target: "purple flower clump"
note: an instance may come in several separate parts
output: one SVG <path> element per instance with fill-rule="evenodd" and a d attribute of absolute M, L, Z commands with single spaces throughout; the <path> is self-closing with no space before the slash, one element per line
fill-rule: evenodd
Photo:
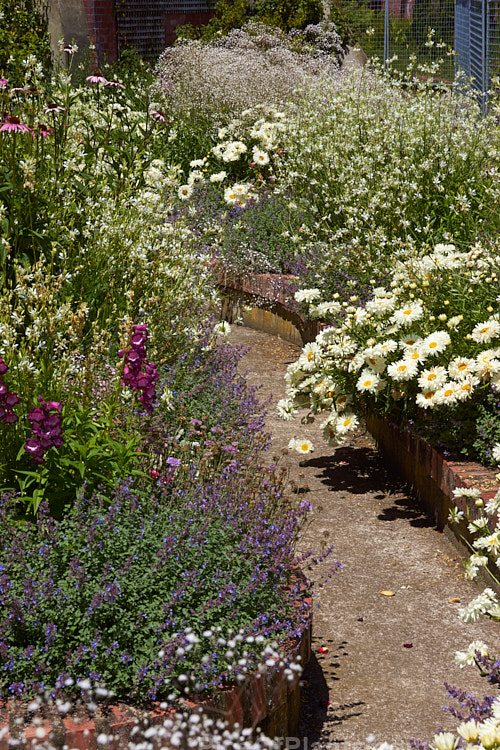
<path fill-rule="evenodd" d="M 34 437 L 27 440 L 24 446 L 25 451 L 30 455 L 34 463 L 39 464 L 44 463 L 44 454 L 52 447 L 59 447 L 63 445 L 62 432 L 62 420 L 61 416 L 62 404 L 58 402 L 46 402 L 41 395 L 38 399 L 39 406 L 30 410 L 28 417 Z"/>
<path fill-rule="evenodd" d="M 20 401 L 20 398 L 14 393 L 9 391 L 4 383 L 0 378 L 0 420 L 5 424 L 12 424 L 18 422 L 18 415 L 13 411 L 13 407 L 17 405 Z M 4 375 L 9 369 L 1 357 L 0 358 L 0 375 Z"/>
<path fill-rule="evenodd" d="M 121 350 L 117 353 L 120 357 L 124 357 L 125 362 L 123 370 L 122 383 L 131 388 L 132 391 L 141 391 L 139 399 L 148 413 L 151 414 L 153 410 L 153 405 L 156 398 L 156 393 L 155 384 L 158 378 L 156 367 L 155 363 L 146 361 L 146 344 L 148 333 L 146 324 L 139 324 L 134 326 L 132 335 L 130 341 L 130 348 L 126 350 Z"/>

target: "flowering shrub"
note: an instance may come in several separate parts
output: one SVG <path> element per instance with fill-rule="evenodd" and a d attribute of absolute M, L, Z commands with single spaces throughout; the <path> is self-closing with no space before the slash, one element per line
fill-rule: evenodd
<path fill-rule="evenodd" d="M 279 106 L 295 97 L 294 89 L 310 75 L 332 75 L 337 71 L 343 54 L 342 43 L 333 26 L 312 26 L 305 30 L 303 39 L 295 30 L 286 34 L 279 29 L 256 22 L 250 22 L 241 29 L 233 29 L 226 35 L 215 39 L 208 44 L 188 40 L 165 50 L 158 61 L 157 72 L 162 82 L 167 82 L 171 87 L 168 100 L 175 113 L 183 121 L 193 113 L 196 117 L 215 116 L 216 123 L 222 114 L 238 116 L 241 111 L 257 104 L 272 104 Z M 158 86 L 158 94 L 163 90 Z"/>
<path fill-rule="evenodd" d="M 0 606 L 0 694 L 21 696 L 46 687 L 62 688 L 66 680 L 88 677 L 104 682 L 118 697 L 159 698 L 184 691 L 185 687 L 200 693 L 257 667 L 263 645 L 278 639 L 281 643 L 300 633 L 307 621 L 307 611 L 295 606 L 301 585 L 289 577 L 294 559 L 293 546 L 309 504 L 269 516 L 269 492 L 256 474 L 249 475 L 246 462 L 236 458 L 218 480 L 200 487 L 193 475 L 184 487 L 159 480 L 156 488 L 143 497 L 131 491 L 125 483 L 109 497 L 80 498 L 58 523 L 50 519 L 43 504 L 36 524 L 23 527 L 8 524 L 11 500 L 3 498 L 1 510 L 4 532 L 0 576 L 4 593 Z M 242 635 L 226 642 L 218 636 L 242 629 Z"/>
<path fill-rule="evenodd" d="M 179 186 L 178 193 L 179 200 L 189 200 L 197 186 L 202 185 L 207 181 L 214 184 L 228 184 L 224 191 L 224 200 L 226 204 L 244 207 L 248 201 L 257 199 L 256 190 L 270 179 L 273 172 L 273 163 L 278 155 L 281 133 L 285 130 L 284 115 L 274 107 L 264 105 L 243 111 L 239 119 L 233 120 L 226 126 L 218 129 L 218 142 L 207 155 L 190 161 L 190 171 L 186 184 Z"/>
<path fill-rule="evenodd" d="M 417 419 L 425 422 L 427 413 L 436 413 L 439 426 L 463 419 L 466 428 L 458 433 L 468 441 L 447 447 L 473 456 L 474 435 L 468 434 L 478 406 L 488 407 L 487 394 L 496 393 L 500 383 L 500 349 L 494 345 L 500 334 L 500 298 L 495 297 L 492 285 L 496 284 L 499 255 L 496 245 L 486 248 L 477 243 L 470 252 L 460 252 L 452 245 L 438 245 L 431 253 L 409 255 L 404 263 L 396 262 L 387 287 L 376 287 L 371 297 L 361 305 L 356 305 L 358 298 L 353 296 L 350 304 L 336 301 L 316 304 L 321 295 L 317 289 L 296 292 L 297 301 L 307 301 L 313 315 L 330 317 L 337 322 L 320 332 L 314 343 L 306 345 L 298 361 L 290 366 L 287 374 L 288 398 L 278 406 L 284 416 L 294 416 L 294 399 L 309 403 L 312 412 L 329 411 L 323 425 L 325 438 L 333 444 L 341 440 L 344 434 L 357 426 L 359 415 L 374 413 L 384 414 L 399 422 Z M 492 418 L 499 420 L 495 399 Z"/>
<path fill-rule="evenodd" d="M 443 242 L 455 242 L 460 248 L 474 243 L 481 232 L 494 237 L 498 228 L 498 128 L 493 101 L 490 116 L 483 118 L 475 101 L 455 89 L 467 90 L 465 85 L 455 87 L 453 92 L 437 90 L 432 81 L 420 82 L 410 73 L 406 81 L 394 80 L 377 70 L 345 71 L 319 83 L 310 80 L 303 86 L 301 102 L 287 113 L 287 129 L 283 139 L 284 155 L 279 164 L 276 183 L 281 190 L 291 190 L 297 207 L 305 216 L 307 231 L 300 234 L 300 254 L 307 257 L 309 247 L 323 249 L 318 262 L 310 264 L 302 286 L 321 288 L 325 300 L 338 292 L 344 299 L 369 293 L 369 279 L 376 279 L 380 286 L 387 281 L 387 271 L 394 257 L 403 259 L 408 250 Z"/>

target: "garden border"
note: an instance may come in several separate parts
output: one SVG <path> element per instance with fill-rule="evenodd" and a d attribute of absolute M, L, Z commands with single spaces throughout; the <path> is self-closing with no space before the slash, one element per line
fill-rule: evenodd
<path fill-rule="evenodd" d="M 442 530 L 462 554 L 468 557 L 470 553 L 465 543 L 471 544 L 474 538 L 469 532 L 465 521 L 451 525 L 448 521 L 449 510 L 455 506 L 464 511 L 468 510 L 471 520 L 480 516 L 473 500 L 453 497 L 453 490 L 460 487 L 480 489 L 483 501 L 491 499 L 499 488 L 496 471 L 473 462 L 460 462 L 449 460 L 419 437 L 377 416 L 369 416 L 366 420 L 366 426 L 378 445 L 404 479 L 411 485 L 426 511 L 434 518 L 438 530 Z M 258 274 L 242 277 L 232 276 L 218 270 L 218 281 L 223 295 L 221 317 L 229 322 L 241 320 L 247 326 L 277 335 L 300 346 L 313 341 L 325 324 L 320 321 L 312 321 L 301 316 L 289 292 L 295 277 L 272 274 Z M 249 311 L 244 306 L 252 301 L 254 306 Z M 492 581 L 488 578 L 488 585 L 492 586 Z"/>
<path fill-rule="evenodd" d="M 265 735 L 273 737 L 290 737 L 298 735 L 300 704 L 300 677 L 296 674 L 290 682 L 282 669 L 271 669 L 265 676 L 256 671 L 240 685 L 230 686 L 220 689 L 204 701 L 199 702 L 187 700 L 183 702 L 187 711 L 199 710 L 206 715 L 216 719 L 225 719 L 229 728 L 242 727 L 258 727 Z M 145 726 L 158 725 L 174 713 L 174 709 L 162 709 L 157 702 L 151 711 L 135 709 L 125 704 L 103 704 L 97 708 L 94 719 L 87 717 L 60 716 L 53 722 L 48 718 L 37 725 L 15 727 L 16 708 L 21 706 L 14 699 L 9 706 L 9 732 L 0 738 L 0 750 L 10 750 L 9 739 L 24 734 L 29 745 L 33 741 L 45 741 L 34 733 L 42 727 L 46 731 L 45 740 L 51 733 L 51 740 L 56 747 L 66 746 L 70 750 L 97 750 L 97 735 L 105 734 L 114 738 L 106 744 L 106 750 L 123 750 L 132 737 L 132 730 L 141 723 Z M 311 657 L 312 623 L 312 597 L 302 597 L 296 605 L 308 610 L 308 625 L 289 650 L 299 656 L 304 667 Z M 4 723 L 0 727 L 0 731 L 8 726 Z M 303 574 L 299 571 L 298 575 L 304 580 Z M 305 581 L 301 586 L 303 591 L 306 586 Z"/>

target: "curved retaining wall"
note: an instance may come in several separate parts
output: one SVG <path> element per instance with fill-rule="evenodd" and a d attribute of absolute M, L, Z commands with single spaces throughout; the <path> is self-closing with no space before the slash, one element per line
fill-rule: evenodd
<path fill-rule="evenodd" d="M 367 428 L 394 467 L 411 486 L 429 514 L 434 517 L 436 524 L 464 554 L 469 554 L 462 537 L 470 543 L 473 538 L 468 531 L 466 523 L 449 526 L 448 521 L 449 510 L 456 505 L 465 512 L 467 500 L 454 500 L 453 489 L 460 487 L 476 487 L 481 490 L 483 501 L 494 496 L 499 487 L 496 471 L 475 463 L 463 461 L 458 462 L 449 460 L 421 439 L 377 416 L 369 416 L 366 420 Z M 222 316 L 230 322 L 241 317 L 245 325 L 280 336 L 300 346 L 314 340 L 323 324 L 318 321 L 309 321 L 300 315 L 290 293 L 293 277 L 265 274 L 242 278 L 226 275 L 219 270 L 219 283 L 223 293 Z M 468 509 L 471 517 L 476 518 L 478 514 L 475 504 L 468 501 Z M 252 309 L 245 312 L 245 305 L 253 305 Z"/>

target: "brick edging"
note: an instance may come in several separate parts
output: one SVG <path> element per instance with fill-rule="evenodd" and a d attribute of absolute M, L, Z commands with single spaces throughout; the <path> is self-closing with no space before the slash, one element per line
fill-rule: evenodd
<path fill-rule="evenodd" d="M 455 543 L 462 544 L 462 536 L 470 543 L 473 538 L 468 531 L 466 522 L 450 527 L 448 520 L 449 509 L 456 505 L 462 510 L 468 510 L 471 518 L 477 518 L 480 514 L 474 503 L 464 498 L 454 499 L 453 490 L 460 487 L 468 488 L 477 487 L 484 501 L 493 497 L 499 488 L 495 470 L 473 462 L 449 460 L 422 439 L 378 416 L 370 415 L 366 419 L 367 428 L 378 444 L 407 482 L 411 484 L 425 508 L 435 519 L 437 527 L 447 531 L 448 536 L 454 536 Z M 256 298 L 262 297 L 273 306 L 274 315 L 279 316 L 282 308 L 295 315 L 299 323 L 297 329 L 304 344 L 313 340 L 325 324 L 319 321 L 308 321 L 298 314 L 296 306 L 290 296 L 286 297 L 286 282 L 292 278 L 269 274 L 260 274 L 243 278 L 226 276 L 219 270 L 218 274 L 219 284 L 231 294 L 244 293 Z M 265 297 L 270 287 L 273 291 L 271 298 Z"/>

